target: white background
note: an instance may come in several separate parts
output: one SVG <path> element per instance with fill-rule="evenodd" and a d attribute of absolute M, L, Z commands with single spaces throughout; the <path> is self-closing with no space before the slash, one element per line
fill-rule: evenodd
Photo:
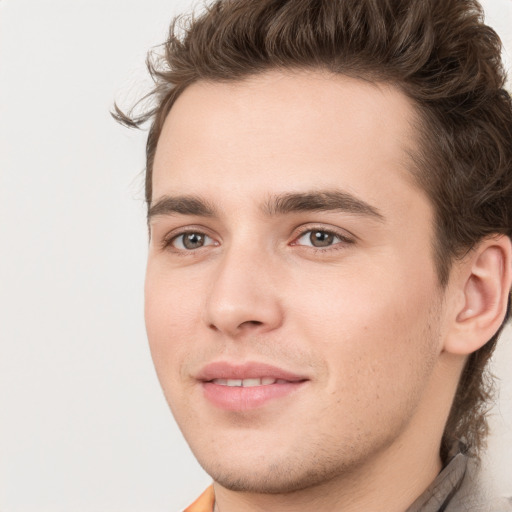
<path fill-rule="evenodd" d="M 171 15 L 187 9 L 191 2 L 171 0 L 0 0 L 0 499 L 0 512 L 59 512 L 174 511 L 186 505 L 210 482 L 189 452 L 168 411 L 153 370 L 143 326 L 143 280 L 146 246 L 143 180 L 145 133 L 123 129 L 110 118 L 109 111 L 115 98 L 127 105 L 143 91 L 145 50 L 164 40 Z M 492 478 L 502 492 L 512 496 L 512 346 L 510 327 L 496 358 L 496 371 L 503 380 L 501 399 L 494 411 L 494 430 L 487 462 Z M 512 0 L 487 0 L 488 21 L 497 28 L 512 55 Z"/>

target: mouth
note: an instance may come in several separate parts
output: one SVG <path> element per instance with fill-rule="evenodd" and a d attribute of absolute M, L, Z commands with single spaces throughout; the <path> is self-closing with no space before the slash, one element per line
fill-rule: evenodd
<path fill-rule="evenodd" d="M 232 387 L 242 387 L 246 388 L 260 386 L 266 386 L 276 384 L 284 384 L 290 382 L 283 379 L 277 379 L 269 377 L 265 377 L 263 378 L 257 378 L 235 379 L 221 379 L 223 378 L 213 379 L 211 382 L 218 385 Z"/>
<path fill-rule="evenodd" d="M 260 408 L 271 402 L 285 398 L 302 388 L 309 379 L 304 376 L 270 365 L 259 363 L 232 364 L 228 362 L 216 362 L 209 364 L 202 369 L 197 378 L 202 388 L 204 397 L 213 405 L 218 408 L 231 411 L 243 411 Z"/>

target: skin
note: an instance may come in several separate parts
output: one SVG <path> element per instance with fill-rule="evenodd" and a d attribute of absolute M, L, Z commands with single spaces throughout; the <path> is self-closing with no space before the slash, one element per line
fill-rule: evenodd
<path fill-rule="evenodd" d="M 440 287 L 432 258 L 433 214 L 430 202 L 410 177 L 408 151 L 415 148 L 414 110 L 408 99 L 393 87 L 315 71 L 288 73 L 273 71 L 235 83 L 197 83 L 186 89 L 169 112 L 159 141 L 154 164 L 152 205 L 162 205 L 169 196 L 195 196 L 213 210 L 207 213 L 195 207 L 187 212 L 154 207 L 150 219 L 151 236 L 146 279 L 146 322 L 151 351 L 162 388 L 178 424 L 197 459 L 214 480 L 218 511 L 233 511 L 372 510 L 403 511 L 425 490 L 440 470 L 439 444 L 465 356 L 445 350 L 453 330 L 454 311 L 465 301 L 458 286 Z M 307 377 L 301 389 L 251 410 L 225 411 L 208 402 L 196 377 L 201 368 L 214 361 L 267 363 Z M 268 205 L 276 195 L 344 192 L 371 206 L 374 212 L 342 210 L 268 212 Z M 310 230 L 336 235 L 323 247 L 313 247 Z M 183 231 L 200 234 L 204 243 L 188 250 L 183 244 Z"/>

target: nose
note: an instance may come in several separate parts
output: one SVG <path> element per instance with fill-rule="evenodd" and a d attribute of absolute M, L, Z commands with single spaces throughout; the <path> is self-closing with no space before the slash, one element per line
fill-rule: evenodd
<path fill-rule="evenodd" d="M 209 328 L 232 338 L 241 336 L 245 334 L 263 334 L 278 328 L 283 323 L 283 309 L 279 297 L 280 273 L 277 265 L 273 264 L 271 257 L 263 255 L 261 251 L 233 247 L 218 260 L 215 275 L 207 296 L 204 314 L 204 321 Z"/>

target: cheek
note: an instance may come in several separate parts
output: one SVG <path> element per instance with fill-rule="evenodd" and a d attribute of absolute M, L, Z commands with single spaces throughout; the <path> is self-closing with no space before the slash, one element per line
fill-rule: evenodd
<path fill-rule="evenodd" d="M 310 343 L 312 349 L 322 352 L 331 369 L 329 377 L 333 388 L 339 387 L 340 380 L 345 387 L 360 382 L 389 382 L 393 387 L 410 379 L 423 364 L 425 357 L 431 358 L 436 349 L 438 320 L 432 309 L 439 299 L 432 283 L 426 282 L 410 287 L 411 277 L 405 273 L 401 276 L 397 273 L 373 273 L 367 266 L 366 273 L 347 275 L 337 280 L 331 279 L 330 283 L 343 283 L 313 289 L 308 296 L 296 296 L 295 316 L 300 325 L 298 330 Z"/>
<path fill-rule="evenodd" d="M 184 356 L 190 348 L 190 340 L 197 322 L 197 291 L 191 285 L 185 286 L 175 278 L 171 279 L 168 272 L 160 271 L 148 265 L 145 284 L 145 318 L 146 328 L 149 344 L 155 367 L 159 377 L 165 375 L 166 380 L 178 378 L 178 373 Z"/>
<path fill-rule="evenodd" d="M 397 293 L 381 294 L 377 296 L 375 290 L 360 284 L 357 288 L 340 290 L 329 300 L 323 299 L 313 310 L 309 302 L 309 319 L 301 324 L 300 331 L 315 353 L 321 354 L 328 368 L 321 386 L 326 392 L 325 413 L 331 420 L 332 428 L 348 430 L 368 439 L 375 435 L 375 426 L 380 425 L 383 433 L 397 432 L 412 415 L 420 401 L 434 367 L 436 330 L 431 325 L 428 299 L 423 294 L 406 297 Z M 299 317 L 308 313 L 306 308 Z"/>
<path fill-rule="evenodd" d="M 145 287 L 145 316 L 148 332 L 153 330 L 157 333 L 161 331 L 168 336 L 173 334 L 177 329 L 182 330 L 188 326 L 195 318 L 203 292 L 202 288 L 204 281 L 197 276 L 191 275 L 167 268 L 165 262 L 161 262 L 155 259 L 156 261 L 149 261 L 146 272 Z"/>

